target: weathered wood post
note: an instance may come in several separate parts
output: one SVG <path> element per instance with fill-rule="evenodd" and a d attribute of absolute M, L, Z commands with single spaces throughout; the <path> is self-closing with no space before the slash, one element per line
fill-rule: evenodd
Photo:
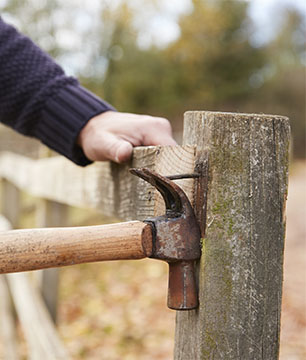
<path fill-rule="evenodd" d="M 67 219 L 68 207 L 62 203 L 42 198 L 36 200 L 36 227 L 40 228 L 49 227 L 59 227 L 67 225 Z M 54 323 L 56 323 L 57 313 L 58 297 L 59 275 L 60 270 L 56 267 L 51 269 L 42 270 L 36 272 L 36 278 L 41 291 L 42 297 Z M 39 158 L 50 158 L 52 155 L 52 151 L 44 146 L 40 146 L 39 151 Z"/>
<path fill-rule="evenodd" d="M 1 212 L 3 216 L 7 219 L 13 228 L 17 228 L 19 223 L 20 218 L 21 206 L 21 195 L 19 188 L 15 185 L 5 179 L 1 179 Z"/>
<path fill-rule="evenodd" d="M 17 334 L 12 304 L 9 291 L 9 288 L 4 275 L 1 275 L 0 278 L 0 340 L 2 347 L 2 353 L 0 353 L 0 358 L 11 360 L 18 360 L 19 358 L 18 354 L 17 339 Z"/>
<path fill-rule="evenodd" d="M 176 324 L 175 359 L 188 360 L 224 359 L 229 360 L 254 360 L 259 359 L 272 360 L 278 358 L 283 270 L 283 258 L 285 227 L 285 218 L 284 213 L 287 190 L 289 137 L 290 130 L 288 118 L 281 116 L 194 111 L 185 113 L 184 145 L 197 145 L 196 162 L 196 170 L 204 175 L 204 180 L 197 184 L 195 196 L 195 208 L 203 231 L 202 258 L 198 266 L 200 307 L 196 310 L 177 313 Z"/>
<path fill-rule="evenodd" d="M 36 225 L 38 228 L 51 227 L 58 227 L 67 225 L 67 212 L 68 208 L 66 205 L 53 201 L 44 199 L 37 200 L 36 215 Z M 59 268 L 53 268 L 49 269 L 37 271 L 39 282 L 40 289 L 47 308 L 54 322 L 56 322 L 57 312 L 58 295 L 59 277 Z"/>
<path fill-rule="evenodd" d="M 2 353 L 0 353 L 0 358 L 11 360 L 19 360 L 17 342 L 17 334 L 13 306 L 10 295 L 9 287 L 7 283 L 5 275 L 1 275 L 0 278 L 0 341 L 2 344 Z M 0 230 L 2 231 L 11 230 L 11 225 L 9 221 L 0 214 Z"/>
<path fill-rule="evenodd" d="M 1 274 L 0 279 L 0 336 L 3 343 L 3 357 L 6 359 L 15 360 L 19 359 L 17 343 L 17 335 L 13 305 L 11 299 L 9 288 L 5 276 Z M 13 227 L 17 227 L 18 225 L 20 214 L 20 191 L 16 186 L 4 179 L 1 179 L 0 183 L 1 187 L 1 209 L 0 213 L 4 216 L 0 230 L 7 230 Z"/>

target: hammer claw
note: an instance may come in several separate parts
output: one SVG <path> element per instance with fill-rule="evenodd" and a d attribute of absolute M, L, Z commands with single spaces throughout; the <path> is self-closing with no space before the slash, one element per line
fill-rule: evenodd
<path fill-rule="evenodd" d="M 186 195 L 182 189 L 176 184 L 172 181 L 166 178 L 147 168 L 141 168 L 139 169 L 133 168 L 129 170 L 132 174 L 136 175 L 152 185 L 159 191 L 163 198 L 165 202 L 166 209 L 167 215 L 171 217 L 175 217 L 184 213 L 190 213 L 190 204 Z"/>
<path fill-rule="evenodd" d="M 200 258 L 201 253 L 200 244 L 200 230 L 192 207 L 187 196 L 181 188 L 172 181 L 146 168 L 140 169 L 130 169 L 130 172 L 148 182 L 156 188 L 161 194 L 165 202 L 166 208 L 166 214 L 155 218 L 145 220 L 153 227 L 153 248 L 151 257 L 157 259 L 168 261 L 170 270 L 169 277 L 168 306 L 173 309 L 180 310 L 186 310 L 196 308 L 198 305 L 197 290 L 194 269 L 194 261 Z"/>

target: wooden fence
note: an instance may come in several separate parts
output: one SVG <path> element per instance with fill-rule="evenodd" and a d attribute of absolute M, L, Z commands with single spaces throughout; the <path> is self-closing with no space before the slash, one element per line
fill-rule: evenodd
<path fill-rule="evenodd" d="M 176 360 L 232 359 L 269 360 L 278 358 L 283 269 L 283 259 L 285 224 L 284 214 L 287 190 L 289 141 L 290 132 L 288 119 L 281 116 L 194 111 L 185 113 L 183 146 L 135 148 L 132 162 L 124 165 L 109 163 L 97 163 L 81 169 L 62 157 L 57 157 L 35 160 L 11 153 L 1 153 L 0 158 L 0 173 L 3 197 L 2 212 L 14 226 L 19 200 L 19 190 L 24 190 L 42 199 L 39 226 L 61 226 L 65 212 L 65 204 L 96 209 L 106 215 L 122 220 L 143 219 L 163 213 L 163 201 L 150 185 L 128 174 L 128 167 L 148 167 L 164 175 L 180 174 L 197 171 L 202 176 L 198 179 L 178 180 L 178 184 L 184 189 L 194 207 L 202 232 L 202 257 L 197 267 L 200 305 L 199 309 L 177 313 L 174 356 Z M 69 359 L 59 340 L 43 299 L 47 299 L 49 309 L 54 319 L 56 298 L 48 295 L 42 284 L 42 294 L 33 287 L 25 274 L 14 274 L 7 277 L 19 318 L 25 324 L 26 336 L 33 359 Z M 11 306 L 7 294 L 7 283 L 2 277 L 0 285 L 1 297 L 8 300 L 2 301 L 1 316 L 10 313 L 6 310 Z M 14 343 L 12 320 L 6 315 L 6 330 L 4 336 L 11 338 L 10 344 Z M 57 271 L 52 270 L 42 271 L 42 278 L 49 278 L 56 284 Z M 34 324 L 31 334 L 27 325 L 29 321 Z M 13 352 L 14 346 L 7 346 L 7 353 Z"/>

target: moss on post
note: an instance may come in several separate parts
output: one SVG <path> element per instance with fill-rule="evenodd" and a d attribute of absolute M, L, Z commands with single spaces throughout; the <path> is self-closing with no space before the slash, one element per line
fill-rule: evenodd
<path fill-rule="evenodd" d="M 283 256 L 285 227 L 284 212 L 287 189 L 289 140 L 290 136 L 289 120 L 285 117 L 268 115 L 244 114 L 212 112 L 186 112 L 185 117 L 184 141 L 185 145 L 197 145 L 196 167 L 204 176 L 202 184 L 198 184 L 195 199 L 195 207 L 203 232 L 202 257 L 199 266 L 199 287 L 200 307 L 196 310 L 177 314 L 175 359 L 189 360 L 224 359 L 231 360 L 262 359 L 269 360 L 278 359 L 280 318 L 283 269 Z"/>

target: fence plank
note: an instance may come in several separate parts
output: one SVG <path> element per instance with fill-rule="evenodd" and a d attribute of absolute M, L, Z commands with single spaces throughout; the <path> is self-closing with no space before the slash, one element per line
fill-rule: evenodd
<path fill-rule="evenodd" d="M 15 360 L 19 359 L 17 348 L 17 339 L 15 325 L 15 321 L 11 301 L 9 294 L 9 289 L 7 285 L 5 276 L 3 274 L 0 278 L 0 320 L 0 334 L 3 351 L 2 353 L 3 359 L 11 360 Z"/>
<path fill-rule="evenodd" d="M 208 175 L 208 185 L 195 195 L 199 200 L 196 213 L 200 214 L 200 209 L 207 208 L 207 220 L 202 212 L 200 219 L 202 226 L 207 222 L 206 231 L 202 247 L 202 257 L 199 266 L 199 287 L 200 309 L 177 314 L 175 359 L 193 360 L 220 359 L 256 359 L 278 360 L 283 264 L 284 231 L 285 227 L 284 211 L 287 189 L 289 137 L 289 123 L 287 118 L 279 116 L 204 112 L 187 112 L 185 116 L 184 140 L 186 144 L 197 144 L 196 167 Z M 207 189 L 207 197 L 203 195 Z"/>
<path fill-rule="evenodd" d="M 9 222 L 13 229 L 18 227 L 20 215 L 20 191 L 18 187 L 5 179 L 1 179 L 1 212 Z M 13 166 L 10 167 L 14 168 Z"/>
<path fill-rule="evenodd" d="M 12 304 L 10 296 L 9 289 L 5 276 L 1 274 L 0 279 L 0 337 L 2 348 L 2 354 L 0 354 L 0 358 L 8 360 L 15 360 L 19 359 L 17 348 L 17 339 L 15 322 Z M 10 230 L 11 226 L 10 222 L 4 217 L 0 214 L 0 230 Z"/>
<path fill-rule="evenodd" d="M 54 325 L 37 288 L 32 285 L 27 273 L 19 273 L 17 274 L 8 274 L 7 277 L 14 301 L 18 316 L 22 325 L 27 342 L 29 346 L 30 353 L 33 360 L 50 360 L 59 359 L 68 360 L 70 358 L 58 337 Z"/>
<path fill-rule="evenodd" d="M 1 321 L 0 330 L 0 334 L 3 345 L 4 358 L 10 360 L 14 360 L 19 358 L 18 351 L 18 346 L 16 326 L 14 310 L 8 285 L 6 280 L 5 275 L 0 275 L 0 317 Z M 20 190 L 14 185 L 2 178 L 0 183 L 1 187 L 1 212 L 4 216 L 1 215 L 0 220 L 0 230 L 2 231 L 11 229 L 18 226 L 20 214 Z"/>
<path fill-rule="evenodd" d="M 128 173 L 129 167 L 147 167 L 157 170 L 162 174 L 167 175 L 185 173 L 194 169 L 194 146 L 182 147 L 178 146 L 170 147 L 158 147 L 142 147 L 134 149 L 133 159 L 129 164 L 119 165 L 110 162 L 102 163 L 96 163 L 85 168 L 78 167 L 62 157 L 47 158 L 35 161 L 22 156 L 10 153 L 1 153 L 0 158 L 0 176 L 8 180 L 20 188 L 40 197 L 72 205 L 97 209 L 107 216 L 118 217 L 123 220 L 138 219 L 140 220 L 158 213 L 163 209 L 161 201 L 155 201 L 155 194 L 152 187 Z M 193 179 L 187 179 L 179 182 L 187 193 L 193 199 Z"/>
<path fill-rule="evenodd" d="M 37 199 L 36 216 L 36 224 L 37 228 L 67 226 L 67 211 L 68 209 L 66 205 L 53 201 L 42 199 Z M 59 277 L 59 268 L 54 268 L 50 269 L 41 270 L 36 272 L 36 276 L 42 296 L 53 321 L 56 322 L 57 312 L 58 293 Z"/>

